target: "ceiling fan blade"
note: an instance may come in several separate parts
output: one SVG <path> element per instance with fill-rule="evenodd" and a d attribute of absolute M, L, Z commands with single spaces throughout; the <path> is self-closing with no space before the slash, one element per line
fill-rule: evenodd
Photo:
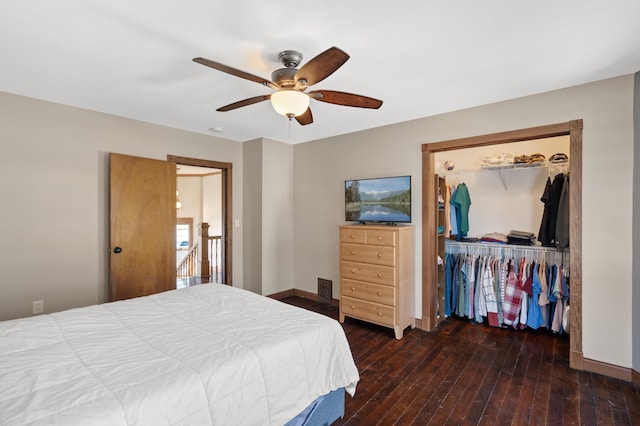
<path fill-rule="evenodd" d="M 347 106 L 365 108 L 377 109 L 381 107 L 383 101 L 360 95 L 343 92 L 326 90 L 318 90 L 316 91 L 312 91 L 308 93 L 310 97 L 319 101 L 340 105 Z"/>
<path fill-rule="evenodd" d="M 251 81 L 252 81 L 271 88 L 275 90 L 279 90 L 279 88 L 276 84 L 271 81 L 255 75 L 251 74 L 223 64 L 215 61 L 210 60 L 205 58 L 198 57 L 193 59 L 193 61 L 212 68 L 229 74 L 238 77 Z"/>
<path fill-rule="evenodd" d="M 215 111 L 224 112 L 229 111 L 235 109 L 246 106 L 270 99 L 271 95 L 262 95 L 254 97 L 235 102 L 231 104 L 219 108 Z"/>
<path fill-rule="evenodd" d="M 312 114 L 310 108 L 306 108 L 308 109 L 304 113 L 300 115 L 295 117 L 296 120 L 299 124 L 303 125 L 307 125 L 313 123 L 313 119 Z"/>
<path fill-rule="evenodd" d="M 348 54 L 336 47 L 332 47 L 313 58 L 300 68 L 296 74 L 295 79 L 296 81 L 305 80 L 308 87 L 323 80 L 334 72 L 344 64 L 350 57 Z"/>

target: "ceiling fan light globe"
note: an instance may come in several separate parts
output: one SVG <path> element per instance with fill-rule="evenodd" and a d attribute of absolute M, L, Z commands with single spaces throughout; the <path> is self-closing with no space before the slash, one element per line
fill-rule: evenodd
<path fill-rule="evenodd" d="M 270 98 L 274 110 L 278 113 L 289 118 L 298 116 L 304 114 L 308 108 L 310 100 L 308 95 L 300 91 L 288 89 L 284 89 L 273 93 Z"/>

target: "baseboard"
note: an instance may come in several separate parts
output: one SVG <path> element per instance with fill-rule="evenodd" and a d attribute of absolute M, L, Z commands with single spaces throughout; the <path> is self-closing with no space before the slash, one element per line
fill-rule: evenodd
<path fill-rule="evenodd" d="M 585 370 L 584 362 L 583 353 L 578 351 L 570 350 L 569 357 L 570 367 L 574 369 L 581 370 Z"/>
<path fill-rule="evenodd" d="M 421 330 L 423 330 L 422 325 L 422 319 L 420 318 L 415 318 L 414 321 L 415 327 Z"/>
<path fill-rule="evenodd" d="M 637 370 L 632 370 L 632 383 L 636 385 L 636 386 L 640 386 L 640 372 L 636 371 Z"/>
<path fill-rule="evenodd" d="M 632 381 L 632 370 L 629 368 L 622 367 L 598 361 L 587 359 L 585 358 L 583 361 L 584 370 L 587 371 L 630 382 Z M 637 372 L 635 372 L 636 380 L 640 380 Z"/>
<path fill-rule="evenodd" d="M 291 289 L 269 295 L 268 297 L 273 298 L 279 300 L 289 297 L 300 297 L 306 299 L 312 300 L 318 302 L 322 302 L 317 294 L 297 289 Z M 331 304 L 336 307 L 340 306 L 339 305 L 339 299 L 332 299 Z"/>
<path fill-rule="evenodd" d="M 296 290 L 292 289 L 288 289 L 290 290 L 287 290 L 269 295 L 267 297 L 279 300 L 289 297 L 291 297 L 295 296 L 294 291 Z"/>

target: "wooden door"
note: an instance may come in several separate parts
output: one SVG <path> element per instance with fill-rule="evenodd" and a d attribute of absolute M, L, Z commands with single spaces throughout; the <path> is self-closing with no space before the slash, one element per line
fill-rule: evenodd
<path fill-rule="evenodd" d="M 143 296 L 176 288 L 176 167 L 175 163 L 110 153 L 110 267 L 109 296 L 111 301 Z"/>

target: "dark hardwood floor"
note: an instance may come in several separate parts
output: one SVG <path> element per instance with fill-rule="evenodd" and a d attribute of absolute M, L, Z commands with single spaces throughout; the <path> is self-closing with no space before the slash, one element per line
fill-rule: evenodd
<path fill-rule="evenodd" d="M 397 341 L 392 330 L 348 318 L 343 325 L 361 378 L 354 398 L 346 396 L 345 417 L 333 424 L 338 425 L 627 425 L 640 424 L 640 390 L 634 384 L 591 373 L 569 369 L 569 336 L 555 336 L 545 332 L 503 330 L 455 319 L 445 321 L 438 332 L 428 333 L 418 329 L 406 329 L 403 340 Z M 337 320 L 338 308 L 298 297 L 288 297 L 284 302 L 324 314 Z"/>

